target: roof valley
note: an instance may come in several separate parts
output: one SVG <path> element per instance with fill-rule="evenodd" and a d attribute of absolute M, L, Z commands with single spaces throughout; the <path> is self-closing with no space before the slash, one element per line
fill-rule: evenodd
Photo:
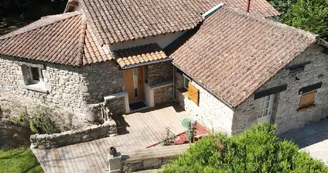
<path fill-rule="evenodd" d="M 80 37 L 79 43 L 77 44 L 79 44 L 78 48 L 79 46 L 78 55 L 76 61 L 77 66 L 79 66 L 83 65 L 83 61 L 84 49 L 86 34 L 87 24 L 87 22 L 84 15 L 82 14 L 81 24 Z"/>

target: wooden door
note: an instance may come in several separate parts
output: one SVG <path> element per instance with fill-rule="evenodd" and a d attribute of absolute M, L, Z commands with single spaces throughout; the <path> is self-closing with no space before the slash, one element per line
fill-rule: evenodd
<path fill-rule="evenodd" d="M 139 67 L 137 68 L 133 68 L 125 70 L 124 71 L 124 75 L 125 89 L 128 94 L 129 98 L 129 102 L 131 103 L 144 100 L 144 72 L 143 67 Z"/>

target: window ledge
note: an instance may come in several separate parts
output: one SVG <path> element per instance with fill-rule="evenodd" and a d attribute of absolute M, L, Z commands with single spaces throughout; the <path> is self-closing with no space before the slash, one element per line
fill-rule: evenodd
<path fill-rule="evenodd" d="M 312 104 L 310 105 L 298 108 L 297 111 L 300 112 L 304 111 L 311 108 L 316 107 L 316 104 Z"/>
<path fill-rule="evenodd" d="M 48 91 L 45 87 L 44 84 L 43 84 L 37 83 L 39 84 L 30 84 L 25 86 L 24 88 L 30 90 L 39 92 L 44 93 L 48 93 Z"/>
<path fill-rule="evenodd" d="M 105 96 L 104 97 L 105 102 L 106 101 L 119 98 L 128 96 L 128 93 L 126 91 L 122 91 L 124 92 L 121 92 L 109 95 Z"/>
<path fill-rule="evenodd" d="M 177 89 L 184 97 L 188 97 L 188 90 L 184 88 L 179 88 Z"/>

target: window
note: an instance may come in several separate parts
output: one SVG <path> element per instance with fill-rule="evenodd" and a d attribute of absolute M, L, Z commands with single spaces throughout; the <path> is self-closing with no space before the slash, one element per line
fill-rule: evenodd
<path fill-rule="evenodd" d="M 30 83 L 32 84 L 36 84 L 40 82 L 43 82 L 43 78 L 41 69 L 36 67 L 29 67 L 30 73 Z"/>
<path fill-rule="evenodd" d="M 315 103 L 315 97 L 317 92 L 316 90 L 312 90 L 314 91 L 310 91 L 305 93 L 304 92 L 300 99 L 300 101 L 298 111 L 301 111 L 307 108 L 309 108 L 315 106 L 314 101 Z"/>
<path fill-rule="evenodd" d="M 270 119 L 271 119 L 273 105 L 274 101 L 274 97 L 275 95 L 273 94 L 271 95 L 269 95 L 261 98 L 260 109 L 260 113 L 258 119 L 258 123 L 262 123 L 266 122 L 270 123 Z"/>
<path fill-rule="evenodd" d="M 133 81 L 134 93 L 134 97 L 138 97 L 138 68 L 134 68 L 133 71 Z"/>
<path fill-rule="evenodd" d="M 184 87 L 187 91 L 189 86 L 188 85 L 190 81 L 190 79 L 184 75 L 183 76 L 184 80 L 183 78 L 184 82 Z"/>
<path fill-rule="evenodd" d="M 47 93 L 46 87 L 44 81 L 42 70 L 45 67 L 42 65 L 38 65 L 25 63 L 21 65 L 22 72 L 26 89 L 31 90 Z"/>
<path fill-rule="evenodd" d="M 189 82 L 188 85 L 188 98 L 196 104 L 199 105 L 199 90 Z"/>
<path fill-rule="evenodd" d="M 302 94 L 301 99 L 300 97 L 299 108 L 298 107 L 297 111 L 302 111 L 309 108 L 317 106 L 315 104 L 315 97 L 318 89 L 322 87 L 322 82 L 319 82 L 308 86 L 306 86 L 304 87 L 299 90 L 299 94 Z"/>

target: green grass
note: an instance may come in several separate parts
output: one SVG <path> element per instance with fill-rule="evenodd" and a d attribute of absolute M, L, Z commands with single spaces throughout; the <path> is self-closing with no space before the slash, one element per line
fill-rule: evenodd
<path fill-rule="evenodd" d="M 30 149 L 28 148 L 20 148 L 16 149 L 0 149 L 0 173 L 43 173 L 43 171 L 40 165 Z"/>

